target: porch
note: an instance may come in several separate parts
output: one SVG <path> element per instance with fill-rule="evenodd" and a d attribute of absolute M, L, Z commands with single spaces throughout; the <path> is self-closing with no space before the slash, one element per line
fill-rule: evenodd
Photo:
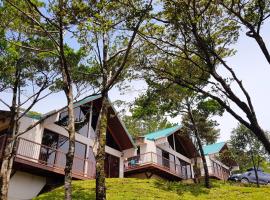
<path fill-rule="evenodd" d="M 64 175 L 64 171 L 66 160 L 66 153 L 58 149 L 54 148 L 41 144 L 32 141 L 24 138 L 18 138 L 15 158 L 14 162 L 14 166 L 21 169 L 32 172 L 46 174 Z M 78 179 L 93 179 L 95 176 L 95 163 L 94 163 L 88 159 L 76 156 L 75 155 L 73 164 L 72 173 L 73 178 Z M 0 137 L 0 158 L 2 158 L 7 138 L 5 134 Z"/>
<path fill-rule="evenodd" d="M 210 159 L 210 166 L 208 166 L 208 168 L 209 176 L 216 179 L 223 180 L 227 180 L 230 175 L 230 171 L 229 168 L 224 166 L 224 164 L 220 163 L 218 160 Z M 202 172 L 202 174 L 200 175 L 204 176 L 204 173 L 203 166 L 201 166 Z"/>
<path fill-rule="evenodd" d="M 191 166 L 190 164 L 183 161 L 182 162 L 178 160 L 178 162 L 175 160 L 171 160 L 155 153 L 153 152 L 150 152 L 146 153 L 135 156 L 128 158 L 124 161 L 124 170 L 125 174 L 132 174 L 144 172 L 154 172 L 161 176 L 171 179 L 176 180 L 191 179 L 192 177 L 192 171 Z"/>
<path fill-rule="evenodd" d="M 212 159 L 211 160 L 212 166 L 208 167 L 211 169 L 209 169 L 210 175 L 211 176 L 214 178 L 216 178 L 222 180 L 227 180 L 230 175 L 230 171 L 229 168 L 227 168 L 220 163 L 218 163 L 220 162 Z"/>

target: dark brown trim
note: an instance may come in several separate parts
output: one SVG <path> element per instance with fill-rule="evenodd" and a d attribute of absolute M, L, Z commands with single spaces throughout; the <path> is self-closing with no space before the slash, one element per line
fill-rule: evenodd
<path fill-rule="evenodd" d="M 147 172 L 146 170 L 145 175 L 147 178 L 148 179 L 150 179 L 152 177 L 153 173 L 148 171 Z"/>

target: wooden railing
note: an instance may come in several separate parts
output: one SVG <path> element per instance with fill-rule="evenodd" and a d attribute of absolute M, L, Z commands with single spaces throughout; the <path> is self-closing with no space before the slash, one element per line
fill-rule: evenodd
<path fill-rule="evenodd" d="M 128 158 L 124 162 L 124 170 L 126 171 L 130 171 L 141 167 L 145 165 L 150 164 L 156 165 L 161 168 L 183 179 L 188 179 L 192 178 L 191 165 L 187 164 L 188 165 L 183 165 L 177 164 L 177 163 L 159 155 L 153 152 L 147 152 L 149 153 L 142 154 Z"/>
<path fill-rule="evenodd" d="M 66 161 L 66 153 L 58 149 L 46 146 L 27 139 L 22 138 L 18 138 L 16 156 L 20 160 L 24 160 L 27 164 L 42 168 L 50 171 L 54 171 L 61 172 L 63 175 Z M 86 179 L 90 179 L 95 177 L 95 163 L 87 159 L 76 156 L 75 155 L 73 163 L 72 174 L 77 177 L 85 178 Z M 0 156 L 2 156 L 5 145 L 6 138 L 4 135 L 0 137 Z"/>
<path fill-rule="evenodd" d="M 218 163 L 211 159 L 211 162 L 212 166 L 208 166 L 209 175 L 217 178 L 223 180 L 227 180 L 230 174 L 230 170 L 228 169 L 227 169 Z"/>
<path fill-rule="evenodd" d="M 209 168 L 213 169 L 210 171 L 212 172 L 211 175 L 216 177 L 222 180 L 227 180 L 230 175 L 230 171 L 231 170 L 227 169 L 213 160 L 211 160 L 212 164 L 213 165 Z"/>

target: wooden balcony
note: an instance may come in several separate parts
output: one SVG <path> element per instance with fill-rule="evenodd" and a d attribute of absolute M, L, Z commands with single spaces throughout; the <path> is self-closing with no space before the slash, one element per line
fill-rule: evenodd
<path fill-rule="evenodd" d="M 230 175 L 230 171 L 231 170 L 227 169 L 217 162 L 215 160 L 211 159 L 211 166 L 208 166 L 209 175 L 212 179 L 213 178 L 221 180 L 227 180 Z M 204 176 L 203 167 L 204 166 L 201 166 L 203 174 L 201 175 Z"/>
<path fill-rule="evenodd" d="M 127 159 L 124 163 L 124 170 L 125 174 L 134 174 L 142 172 L 154 171 L 158 173 L 158 175 L 174 180 L 191 179 L 192 177 L 191 169 L 191 165 L 181 165 L 157 154 L 152 152 L 148 152 L 148 153 L 138 155 L 138 156 L 131 157 Z"/>
<path fill-rule="evenodd" d="M 52 148 L 32 141 L 24 138 L 18 138 L 17 149 L 15 157 L 15 161 L 14 165 L 17 166 L 21 169 L 33 170 L 33 172 L 36 172 L 49 174 L 64 175 L 64 171 L 66 160 L 66 154 L 58 149 Z M 95 176 L 95 163 L 87 159 L 76 156 L 74 157 L 72 173 L 73 178 L 80 179 L 93 179 Z M 0 136 L 0 157 L 3 157 L 3 152 L 6 141 L 6 136 Z"/>
<path fill-rule="evenodd" d="M 230 175 L 230 170 L 229 170 L 225 168 L 220 165 L 216 165 L 218 166 L 214 166 L 208 167 L 208 170 L 212 173 L 209 173 L 210 177 L 215 178 L 221 180 L 227 180 Z"/>

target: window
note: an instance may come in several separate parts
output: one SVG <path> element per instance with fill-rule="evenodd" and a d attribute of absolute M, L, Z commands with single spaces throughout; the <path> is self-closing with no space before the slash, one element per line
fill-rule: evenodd
<path fill-rule="evenodd" d="M 92 118 L 91 125 L 94 131 L 96 130 L 97 123 L 99 115 L 99 110 L 98 112 L 97 108 L 93 107 Z"/>
<path fill-rule="evenodd" d="M 110 147 L 120 151 L 120 148 L 118 144 L 117 144 L 109 130 L 107 130 L 106 137 L 106 145 Z"/>
<path fill-rule="evenodd" d="M 58 134 L 47 129 L 45 129 L 43 135 L 42 142 L 42 146 L 40 152 L 40 156 L 39 161 L 44 162 L 48 165 L 55 165 L 61 167 L 65 166 L 66 160 L 66 153 L 68 152 L 69 142 L 68 138 L 64 136 Z M 84 161 L 86 153 L 86 145 L 76 141 L 75 144 L 75 155 L 77 164 L 77 168 L 79 168 L 83 170 Z M 75 164 L 75 159 L 74 162 Z"/>
<path fill-rule="evenodd" d="M 167 137 L 169 144 L 170 148 L 174 149 L 175 151 L 174 146 L 174 137 L 172 133 L 171 135 Z"/>
<path fill-rule="evenodd" d="M 86 137 L 88 136 L 89 124 L 90 110 L 90 106 L 88 105 L 84 105 L 74 108 L 75 127 L 75 131 L 80 134 Z M 66 111 L 62 111 L 59 116 L 59 120 L 55 123 L 61 126 L 67 126 L 68 124 L 68 112 Z"/>
<path fill-rule="evenodd" d="M 140 155 L 140 146 L 137 146 L 137 155 Z"/>

